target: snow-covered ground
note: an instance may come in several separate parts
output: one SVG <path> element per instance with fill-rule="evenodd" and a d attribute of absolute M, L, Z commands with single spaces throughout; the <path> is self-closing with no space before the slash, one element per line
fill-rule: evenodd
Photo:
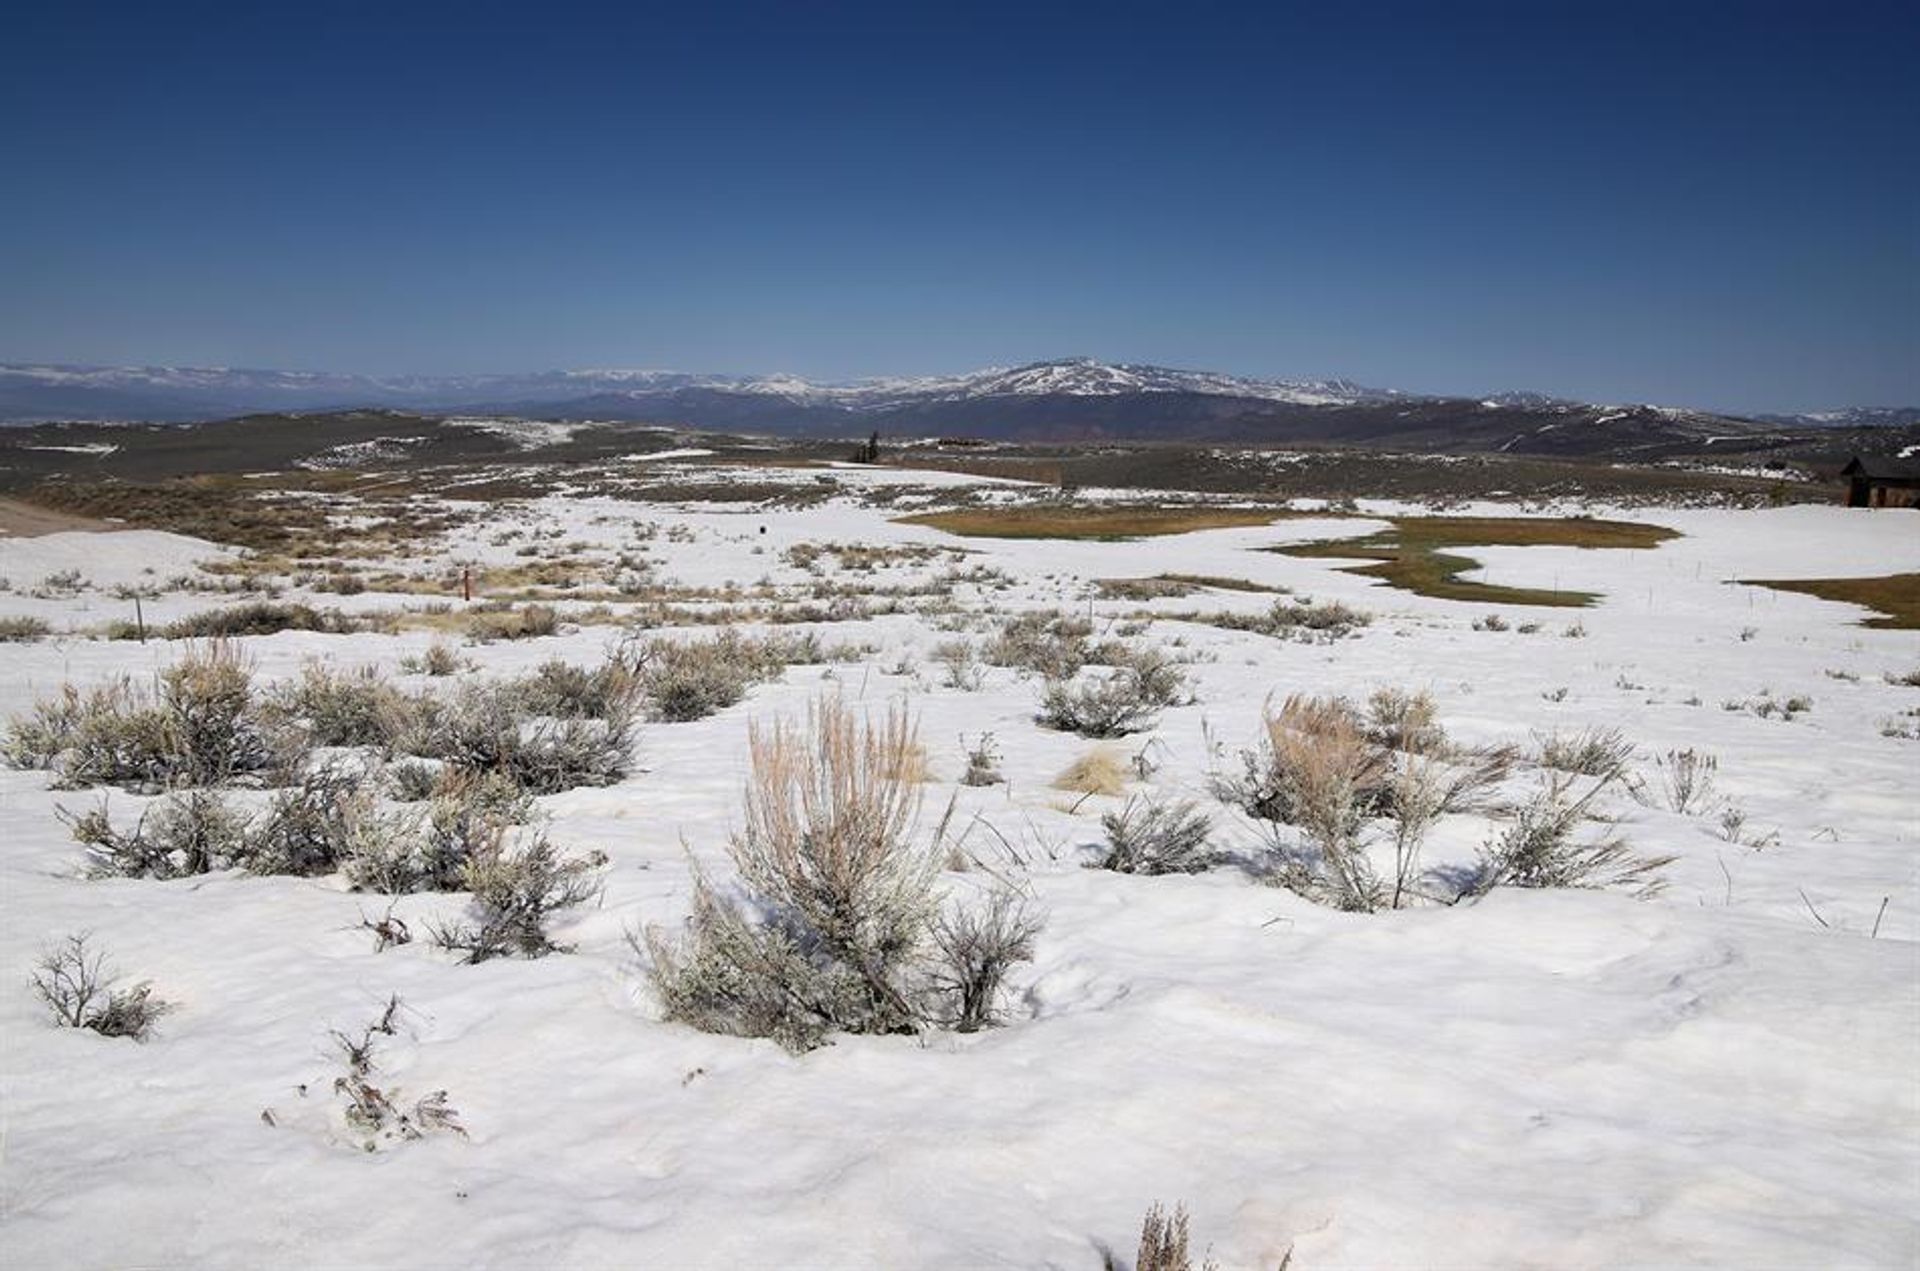
<path fill-rule="evenodd" d="M 423 941 L 377 954 L 359 920 L 387 906 L 341 881 L 221 874 L 170 882 L 88 879 L 58 810 L 97 807 L 98 792 L 53 791 L 45 773 L 0 771 L 0 1259 L 5 1266 L 1086 1267 L 1131 1254 L 1148 1203 L 1185 1201 L 1200 1245 L 1225 1268 L 1445 1267 L 1901 1267 L 1920 1261 L 1920 742 L 1882 734 L 1919 707 L 1920 636 L 1857 626 L 1858 608 L 1727 581 L 1920 571 L 1911 515 L 1824 508 L 1620 513 L 1682 531 L 1656 550 L 1486 549 L 1485 582 L 1603 593 L 1590 610 L 1474 606 L 1423 598 L 1262 546 L 1379 528 L 1378 521 L 1299 521 L 1122 543 L 959 540 L 842 498 L 804 511 L 553 498 L 499 508 L 421 550 L 426 563 L 512 564 L 528 540 L 644 553 L 660 581 L 697 588 L 915 587 L 950 577 L 952 606 L 814 628 L 874 648 L 864 662 L 796 668 L 713 718 L 643 729 L 638 772 L 618 785 L 543 798 L 557 844 L 608 855 L 603 900 L 558 924 L 573 953 L 466 967 Z M 977 693 L 946 686 L 931 652 L 971 618 L 1057 604 L 1112 630 L 1125 613 L 1265 609 L 1272 596 L 1227 590 L 1145 603 L 1095 598 L 1092 581 L 1163 573 L 1243 578 L 1370 610 L 1376 621 L 1353 639 L 1313 645 L 1163 619 L 1141 636 L 1187 657 L 1196 701 L 1111 747 L 1151 771 L 1131 792 L 1198 798 L 1218 814 L 1221 847 L 1257 854 L 1261 831 L 1210 798 L 1208 775 L 1255 741 L 1264 702 L 1288 694 L 1427 689 L 1456 739 L 1527 744 L 1545 731 L 1617 726 L 1650 757 L 1689 747 L 1717 755 L 1719 800 L 1705 816 L 1613 803 L 1636 850 L 1677 857 L 1654 900 L 1598 891 L 1497 891 L 1479 902 L 1360 916 L 1324 909 L 1227 865 L 1196 876 L 1140 878 L 1084 868 L 1118 799 L 1063 796 L 1049 782 L 1096 744 L 1035 724 L 1036 683 L 995 668 Z M 1007 1027 L 979 1034 L 841 1039 L 808 1055 L 665 1023 L 624 932 L 687 915 L 692 859 L 722 878 L 745 775 L 747 721 L 793 714 L 830 692 L 872 711 L 907 703 L 931 757 L 920 834 L 942 817 L 981 863 L 1028 886 L 1047 917 L 1033 961 L 1017 968 Z M 0 715 L 59 687 L 164 667 L 181 648 L 87 638 L 128 606 L 113 588 L 149 587 L 227 552 L 170 536 L 128 532 L 0 540 L 0 614 L 50 621 L 52 638 L 0 647 Z M 444 1088 L 468 1131 L 359 1152 L 341 1131 L 329 1029 L 358 1029 L 396 992 L 407 1006 L 379 1072 L 411 1095 Z M 80 930 L 175 1007 L 144 1045 L 50 1026 L 25 980 L 44 946 Z M 290 677 L 312 658 L 396 669 L 436 637 L 414 630 L 396 636 L 283 634 L 243 641 L 262 678 Z M 461 649 L 487 675 L 601 657 L 613 627 Z M 961 548 L 894 558 L 859 574 L 788 552 L 805 544 Z M 1448 817 L 1428 846 L 1430 864 L 1470 863 L 1492 825 Z M 959 787 L 965 748 L 991 731 L 1008 785 Z M 417 929 L 460 898 L 415 894 L 394 908 Z M 418 596 L 291 596 L 354 611 L 394 607 Z M 164 619 L 220 602 L 179 591 L 145 602 Z M 1798 695 L 1813 703 L 1789 721 L 1739 706 Z M 78 569 L 78 594 L 27 593 Z M 962 895 L 988 882 L 976 868 L 945 879 Z M 115 791 L 109 803 L 129 820 L 146 800 Z M 1729 806 L 1746 814 L 1739 843 L 1719 825 Z M 1510 629 L 1473 629 L 1496 609 Z"/>

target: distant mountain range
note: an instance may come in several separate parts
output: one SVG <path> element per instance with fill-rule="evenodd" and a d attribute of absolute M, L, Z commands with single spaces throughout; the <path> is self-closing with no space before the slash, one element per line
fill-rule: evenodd
<path fill-rule="evenodd" d="M 1853 410 L 1744 418 L 1667 407 L 1594 405 L 1523 392 L 1474 399 L 1374 389 L 1343 380 L 1267 380 L 1151 366 L 1068 359 L 952 376 L 819 383 L 791 376 L 724 376 L 648 370 L 587 370 L 449 377 L 381 377 L 265 370 L 0 364 L 0 422 L 83 421 L 194 421 L 250 414 L 386 408 L 441 414 L 509 414 L 544 418 L 644 421 L 789 435 L 953 435 L 1027 441 L 1137 440 L 1382 444 L 1527 453 L 1655 453 L 1753 440 L 1783 430 L 1920 424 L 1920 409 Z"/>
<path fill-rule="evenodd" d="M 882 414 L 899 409 L 1007 398 L 1172 396 L 1193 395 L 1310 405 L 1348 404 L 1397 396 L 1342 381 L 1268 381 L 1209 373 L 1071 359 L 946 377 L 880 378 L 844 383 L 820 383 L 791 376 L 703 375 L 661 370 L 574 370 L 519 374 L 385 377 L 248 369 L 0 364 L 0 420 L 15 422 L 66 419 L 168 421 L 267 411 L 392 407 L 432 410 L 506 406 L 527 413 L 574 409 L 582 402 L 628 403 L 622 414 L 708 395 L 758 403 L 772 413 L 792 410 L 857 415 Z"/>
<path fill-rule="evenodd" d="M 1844 428 L 1913 426 L 1920 423 L 1920 407 L 1888 408 L 1857 408 L 1852 408 L 1801 414 L 1762 414 L 1755 417 L 1762 421 L 1789 427 L 1811 427 Z"/>

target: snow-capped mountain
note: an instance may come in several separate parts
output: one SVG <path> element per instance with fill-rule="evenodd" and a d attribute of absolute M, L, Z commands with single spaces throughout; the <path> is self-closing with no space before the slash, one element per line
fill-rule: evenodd
<path fill-rule="evenodd" d="M 1530 391 L 1507 391 L 1488 396 L 1480 403 L 1487 408 L 1511 408 L 1535 410 L 1578 406 L 1582 404 L 1572 400 Z"/>
<path fill-rule="evenodd" d="M 1380 390 L 1341 380 L 1275 380 L 1075 357 L 948 376 L 875 378 L 827 384 L 791 375 L 712 375 L 649 369 L 576 369 L 524 374 L 377 377 L 282 370 L 0 364 L 0 421 L 188 421 L 257 414 L 376 408 L 425 413 L 661 423 L 765 434 L 849 436 L 875 430 L 895 436 L 962 436 L 1045 442 L 1118 440 L 1397 445 L 1481 452 L 1642 455 L 1699 449 L 1793 429 L 1835 434 L 1864 422 L 1897 424 L 1915 417 L 1912 411 L 1845 412 L 1755 420 L 1669 407 L 1589 404 L 1520 391 L 1474 399 Z"/>
<path fill-rule="evenodd" d="M 1920 407 L 1855 407 L 1798 414 L 1765 414 L 1757 417 L 1765 421 L 1793 427 L 1820 428 L 1898 427 L 1920 424 Z"/>
<path fill-rule="evenodd" d="M 910 397 L 945 402 L 1012 396 L 1118 397 L 1141 394 L 1188 394 L 1284 402 L 1301 405 L 1346 405 L 1393 396 L 1340 380 L 1263 380 L 1216 373 L 1134 364 L 1107 364 L 1086 357 L 1035 363 L 1013 368 L 993 368 L 958 377 L 912 380 L 873 380 L 845 387 L 846 401 L 878 404 Z"/>
<path fill-rule="evenodd" d="M 62 418 L 188 419 L 251 411 L 377 406 L 441 409 L 482 405 L 535 407 L 599 398 L 625 398 L 634 404 L 706 393 L 772 399 L 796 406 L 862 413 L 1002 398 L 1120 398 L 1141 395 L 1194 395 L 1310 406 L 1347 405 L 1393 396 L 1340 380 L 1269 380 L 1079 358 L 984 370 L 955 376 L 893 377 L 822 383 L 791 375 L 704 375 L 665 370 L 585 369 L 526 374 L 376 377 L 315 372 L 223 368 L 103 367 L 0 363 L 0 418 L 11 420 Z"/>

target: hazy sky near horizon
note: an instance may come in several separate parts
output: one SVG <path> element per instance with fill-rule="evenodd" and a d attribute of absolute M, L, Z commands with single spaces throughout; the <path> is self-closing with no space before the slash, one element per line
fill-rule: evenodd
<path fill-rule="evenodd" d="M 1463 394 L 1521 387 L 1603 401 L 1660 401 L 1748 411 L 1920 402 L 1920 14 L 1912 4 L 1545 3 L 1491 5 L 811 5 L 15 5 L 0 44 L 0 361 L 193 364 L 432 374 L 608 366 L 795 373 L 823 378 L 944 372 L 1072 355 Z"/>

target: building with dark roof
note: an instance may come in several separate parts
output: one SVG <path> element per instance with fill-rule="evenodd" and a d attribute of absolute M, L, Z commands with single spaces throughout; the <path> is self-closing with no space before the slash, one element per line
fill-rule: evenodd
<path fill-rule="evenodd" d="M 1896 458 L 1862 457 L 1856 454 L 1840 472 L 1848 482 L 1846 505 L 1850 507 L 1882 508 L 1887 507 L 1920 508 L 1920 461 Z"/>

